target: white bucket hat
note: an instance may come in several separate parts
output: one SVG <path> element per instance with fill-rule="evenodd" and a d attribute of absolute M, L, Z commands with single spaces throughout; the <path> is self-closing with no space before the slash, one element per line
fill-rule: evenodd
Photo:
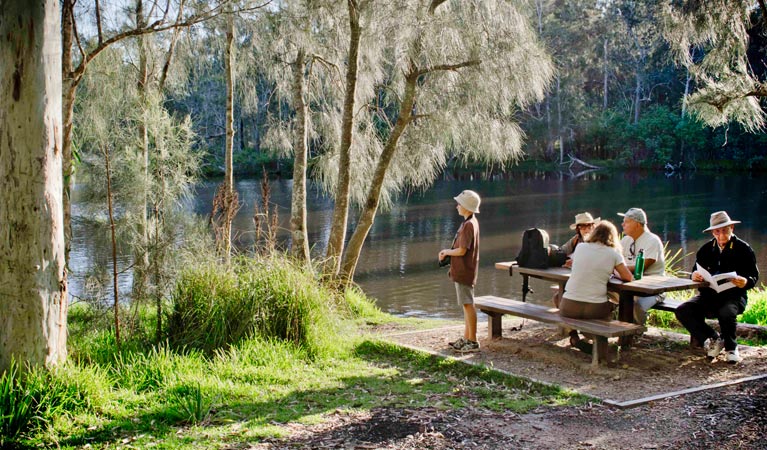
<path fill-rule="evenodd" d="M 740 221 L 732 220 L 729 216 L 726 211 L 718 211 L 711 214 L 710 219 L 710 226 L 702 232 L 706 232 L 734 224 L 741 223 Z"/>
<path fill-rule="evenodd" d="M 471 190 L 463 190 L 458 196 L 454 197 L 455 201 L 467 210 L 473 213 L 479 213 L 479 208 L 481 201 L 480 196 L 475 192 Z"/>
<path fill-rule="evenodd" d="M 572 230 L 576 229 L 578 225 L 589 224 L 594 223 L 594 224 L 598 223 L 601 219 L 600 217 L 594 219 L 592 215 L 589 212 L 579 213 L 575 216 L 575 222 L 568 227 Z"/>

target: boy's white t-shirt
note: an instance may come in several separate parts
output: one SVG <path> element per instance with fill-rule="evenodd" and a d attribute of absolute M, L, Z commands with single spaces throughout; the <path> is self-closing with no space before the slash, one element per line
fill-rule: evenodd
<path fill-rule="evenodd" d="M 614 248 L 598 243 L 583 243 L 578 245 L 571 257 L 573 262 L 571 275 L 566 284 L 564 296 L 569 299 L 589 303 L 602 303 L 607 301 L 607 284 L 615 267 L 624 262 L 623 256 Z"/>

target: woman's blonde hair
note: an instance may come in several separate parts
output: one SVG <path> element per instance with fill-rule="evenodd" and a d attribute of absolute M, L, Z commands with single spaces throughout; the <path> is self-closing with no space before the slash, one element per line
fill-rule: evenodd
<path fill-rule="evenodd" d="M 611 222 L 604 220 L 599 222 L 588 237 L 586 242 L 593 243 L 600 243 L 606 246 L 615 248 L 621 251 L 620 240 L 616 227 Z"/>

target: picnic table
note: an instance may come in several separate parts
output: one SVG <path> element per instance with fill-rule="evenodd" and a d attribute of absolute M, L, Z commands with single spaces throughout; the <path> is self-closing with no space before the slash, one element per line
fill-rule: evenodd
<path fill-rule="evenodd" d="M 634 323 L 633 310 L 635 296 L 649 296 L 674 291 L 693 289 L 707 285 L 707 282 L 697 282 L 690 279 L 655 275 L 647 275 L 638 280 L 626 282 L 612 276 L 608 283 L 608 290 L 619 292 L 619 320 L 623 322 Z M 505 270 L 512 274 L 515 270 L 525 278 L 530 277 L 537 278 L 557 283 L 561 294 L 564 292 L 565 285 L 570 276 L 570 269 L 563 267 L 555 267 L 544 269 L 536 269 L 517 266 L 515 262 L 499 262 L 495 264 L 496 269 Z M 655 305 L 661 309 L 673 311 L 682 302 L 668 301 Z M 620 338 L 622 346 L 627 347 L 631 345 L 633 336 L 627 335 Z M 526 299 L 526 292 L 523 292 L 523 303 Z"/>

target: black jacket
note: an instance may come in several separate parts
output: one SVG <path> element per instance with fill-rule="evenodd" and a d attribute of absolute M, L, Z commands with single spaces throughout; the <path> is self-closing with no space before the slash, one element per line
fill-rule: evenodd
<path fill-rule="evenodd" d="M 747 278 L 746 288 L 731 288 L 718 294 L 710 288 L 699 288 L 701 296 L 718 296 L 722 299 L 740 299 L 747 300 L 747 289 L 754 288 L 759 276 L 755 254 L 749 244 L 733 235 L 722 251 L 720 252 L 715 238 L 702 246 L 696 254 L 696 263 L 699 264 L 713 275 L 734 271 L 740 276 Z M 692 272 L 697 268 L 693 267 Z"/>

